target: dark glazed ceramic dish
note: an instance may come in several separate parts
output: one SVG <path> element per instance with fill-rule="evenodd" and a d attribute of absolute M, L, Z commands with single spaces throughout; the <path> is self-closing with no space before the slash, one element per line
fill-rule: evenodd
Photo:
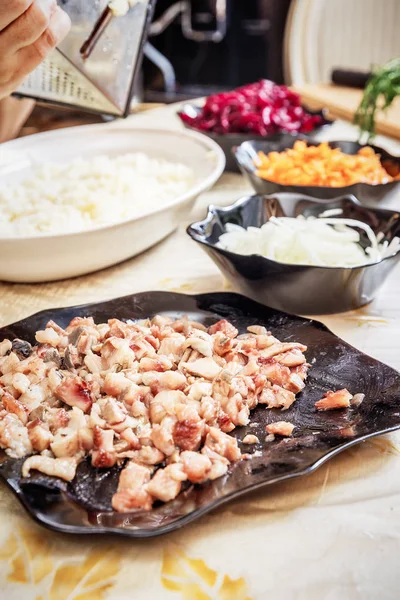
<path fill-rule="evenodd" d="M 160 292 L 148 292 L 93 305 L 44 311 L 0 330 L 0 339 L 19 337 L 33 342 L 35 331 L 44 327 L 50 318 L 65 327 L 74 316 L 93 316 L 97 323 L 112 317 L 127 319 L 142 318 L 160 313 L 174 316 L 188 314 L 208 325 L 222 317 L 227 318 L 243 333 L 250 324 L 264 325 L 283 341 L 298 340 L 308 345 L 307 358 L 312 365 L 306 387 L 292 407 L 283 416 L 296 425 L 293 438 L 279 439 L 269 443 L 264 441 L 266 424 L 282 419 L 282 411 L 257 407 L 252 414 L 252 421 L 257 426 L 239 428 L 233 433 L 240 441 L 249 431 L 261 440 L 254 448 L 244 447 L 245 451 L 258 451 L 253 460 L 238 462 L 226 476 L 204 485 L 190 487 L 174 501 L 155 508 L 150 512 L 138 512 L 127 515 L 110 511 L 110 500 L 118 482 L 118 469 L 103 470 L 90 467 L 86 462 L 80 464 L 76 479 L 70 484 L 38 474 L 25 481 L 20 478 L 22 461 L 3 457 L 0 469 L 0 475 L 34 519 L 50 529 L 77 534 L 98 534 L 113 533 L 134 537 L 149 537 L 175 530 L 222 504 L 247 492 L 289 478 L 307 474 L 344 449 L 369 437 L 400 428 L 400 375 L 389 367 L 363 354 L 334 335 L 323 324 L 278 312 L 235 294 L 220 293 L 191 296 Z M 327 390 L 347 387 L 351 393 L 365 393 L 365 398 L 360 408 L 319 413 L 313 405 Z"/>
<path fill-rule="evenodd" d="M 250 140 L 267 141 L 273 141 L 279 138 L 283 135 L 289 140 L 297 134 L 276 134 L 264 137 L 255 137 L 254 133 L 231 133 L 223 135 L 206 131 L 191 127 L 187 123 L 183 123 L 185 127 L 190 130 L 197 131 L 207 136 L 213 140 L 221 147 L 225 154 L 226 158 L 226 171 L 235 172 L 240 172 L 240 169 L 232 152 L 233 148 L 239 146 L 243 143 Z M 312 111 L 307 108 L 307 112 L 312 115 L 322 116 L 322 123 L 309 134 L 303 134 L 303 137 L 306 139 L 320 131 L 324 128 L 331 125 L 333 121 L 329 120 L 326 115 L 326 111 Z M 178 117 L 182 114 L 195 115 L 201 111 L 201 107 L 197 105 L 186 103 L 178 113 Z"/>
<path fill-rule="evenodd" d="M 210 206 L 205 220 L 191 225 L 187 230 L 192 239 L 200 243 L 232 285 L 235 290 L 269 306 L 295 314 L 311 315 L 335 313 L 355 309 L 370 302 L 374 298 L 389 274 L 399 261 L 400 251 L 378 263 L 361 267 L 347 268 L 290 265 L 270 260 L 259 255 L 245 256 L 225 250 L 217 246 L 220 235 L 225 232 L 227 223 L 234 223 L 246 228 L 250 226 L 260 227 L 272 216 L 315 216 L 329 208 L 342 208 L 344 218 L 357 219 L 366 223 L 377 233 L 381 231 L 389 242 L 395 237 L 400 235 L 400 213 L 382 209 L 370 209 L 359 204 L 353 196 L 344 196 L 331 201 L 318 200 L 301 194 L 281 193 L 269 196 L 256 195 L 244 198 L 225 208 Z M 367 244 L 365 234 L 361 232 L 361 239 Z"/>
<path fill-rule="evenodd" d="M 388 200 L 400 189 L 400 180 L 384 184 L 373 185 L 364 183 L 359 183 L 344 187 L 304 186 L 295 186 L 282 185 L 262 178 L 257 175 L 253 160 L 257 152 L 261 151 L 267 154 L 273 151 L 280 152 L 292 148 L 297 139 L 306 140 L 311 145 L 317 145 L 321 143 L 301 135 L 294 136 L 288 135 L 278 135 L 272 140 L 259 141 L 255 139 L 248 141 L 236 146 L 232 151 L 240 170 L 246 176 L 256 192 L 260 194 L 273 194 L 279 192 L 289 192 L 303 194 L 317 198 L 332 199 L 345 194 L 354 194 L 362 204 L 374 205 L 384 200 Z M 400 157 L 393 156 L 381 148 L 371 145 L 370 146 L 375 152 L 381 155 L 381 164 L 394 177 L 400 173 Z M 357 153 L 363 146 L 354 141 L 336 141 L 328 143 L 331 148 L 340 148 L 344 153 L 352 155 Z"/>

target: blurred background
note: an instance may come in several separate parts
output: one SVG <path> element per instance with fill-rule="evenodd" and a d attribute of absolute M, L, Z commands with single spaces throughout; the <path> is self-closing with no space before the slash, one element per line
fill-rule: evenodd
<path fill-rule="evenodd" d="M 174 82 L 163 80 L 162 73 L 147 59 L 144 64 L 144 95 L 147 100 L 168 101 L 177 100 L 206 95 L 218 91 L 227 90 L 242 84 L 266 77 L 282 83 L 284 79 L 283 66 L 283 45 L 284 31 L 291 2 L 286 0 L 186 0 L 181 1 L 167 0 L 158 3 L 152 32 L 157 34 L 159 28 L 163 30 L 152 38 L 150 43 L 167 58 L 173 71 Z M 172 82 L 176 89 L 168 88 Z"/>
<path fill-rule="evenodd" d="M 332 90 L 327 98 L 321 85 L 331 83 L 333 69 L 352 70 L 362 73 L 350 79 L 335 81 L 346 86 L 362 87 L 373 64 L 383 64 L 393 57 L 400 56 L 400 0 L 158 0 L 141 72 L 136 85 L 134 106 L 146 104 L 163 104 L 204 96 L 265 78 L 281 83 L 291 84 L 300 89 L 304 99 L 328 107 L 332 99 Z M 61 119 L 65 127 L 63 114 L 38 107 L 21 134 L 33 133 L 36 127 L 57 127 Z M 350 96 L 338 96 L 335 100 L 342 104 L 355 104 Z M 83 117 L 78 113 L 69 115 L 73 125 L 80 122 Z M 97 122 L 101 117 L 84 115 L 85 122 Z"/>

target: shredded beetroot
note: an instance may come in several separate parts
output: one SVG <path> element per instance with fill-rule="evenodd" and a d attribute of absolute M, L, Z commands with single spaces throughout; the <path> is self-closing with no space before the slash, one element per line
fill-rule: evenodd
<path fill-rule="evenodd" d="M 265 79 L 261 81 L 241 87 L 231 91 L 209 96 L 204 106 L 198 115 L 193 117 L 181 112 L 180 117 L 184 123 L 198 130 L 220 134 L 235 133 L 250 133 L 257 135 L 264 136 L 280 132 L 307 133 L 312 131 L 322 123 L 322 116 L 309 114 L 301 105 L 300 96 L 283 85 L 278 85 Z"/>

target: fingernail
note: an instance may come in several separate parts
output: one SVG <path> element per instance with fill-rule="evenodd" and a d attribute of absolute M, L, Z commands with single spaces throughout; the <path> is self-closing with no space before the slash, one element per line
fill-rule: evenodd
<path fill-rule="evenodd" d="M 56 0 L 36 0 L 37 5 L 46 16 L 50 19 L 56 11 L 57 9 L 57 4 Z"/>
<path fill-rule="evenodd" d="M 62 41 L 65 38 L 69 31 L 71 26 L 71 21 L 68 15 L 61 9 L 57 7 L 55 12 L 51 19 L 49 27 L 58 43 Z"/>

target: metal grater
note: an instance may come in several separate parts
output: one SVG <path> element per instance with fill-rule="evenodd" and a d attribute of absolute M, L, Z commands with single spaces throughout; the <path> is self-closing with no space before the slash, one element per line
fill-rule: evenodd
<path fill-rule="evenodd" d="M 82 47 L 92 32 L 95 25 L 107 9 L 108 0 L 62 0 L 62 8 L 71 16 L 72 28 L 66 40 L 25 80 L 15 94 L 21 97 L 28 97 L 42 102 L 71 107 L 112 116 L 125 117 L 129 114 L 136 78 L 139 72 L 156 0 L 141 0 L 132 6 L 125 16 L 110 19 L 105 30 L 87 59 L 83 59 L 81 52 Z"/>

